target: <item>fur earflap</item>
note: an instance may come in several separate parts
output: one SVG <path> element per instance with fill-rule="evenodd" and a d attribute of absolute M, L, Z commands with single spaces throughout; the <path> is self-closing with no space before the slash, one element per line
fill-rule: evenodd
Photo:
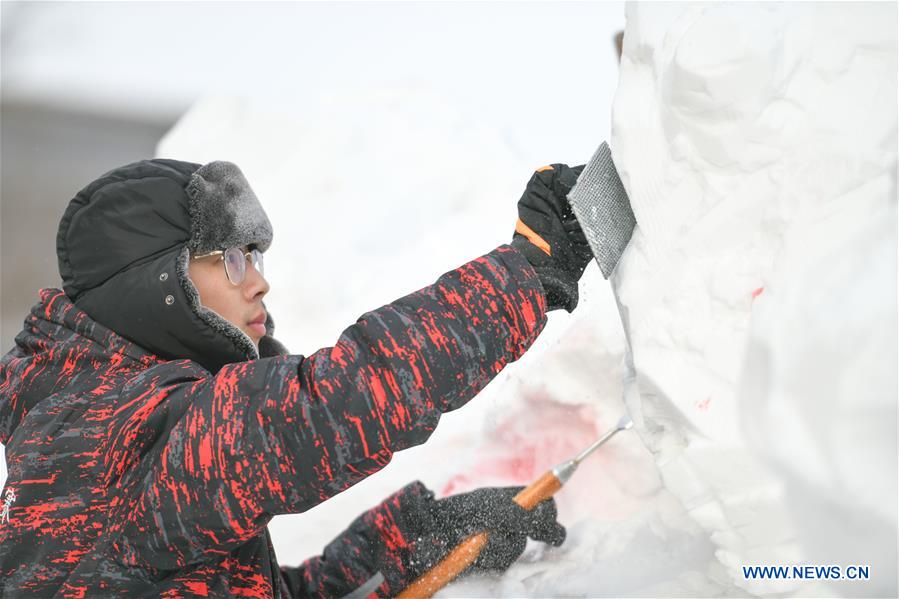
<path fill-rule="evenodd" d="M 234 348 L 248 359 L 255 359 L 260 357 L 256 346 L 250 338 L 236 326 L 225 319 L 215 312 L 202 305 L 199 293 L 189 275 L 189 263 L 190 259 L 189 250 L 185 246 L 177 258 L 176 267 L 176 275 L 187 299 L 189 308 L 205 323 L 214 331 L 220 334 L 229 342 L 233 344 Z"/>

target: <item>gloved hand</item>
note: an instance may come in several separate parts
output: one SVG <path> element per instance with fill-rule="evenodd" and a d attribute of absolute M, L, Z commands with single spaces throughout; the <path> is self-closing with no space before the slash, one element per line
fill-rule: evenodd
<path fill-rule="evenodd" d="M 418 480 L 404 487 L 355 519 L 349 528 L 327 545 L 322 555 L 311 558 L 298 568 L 281 568 L 282 588 L 289 590 L 288 596 L 340 597 L 373 583 L 379 597 L 395 596 L 445 557 L 461 542 L 471 535 L 486 530 L 491 532 L 488 543 L 478 558 L 467 571 L 504 571 L 524 552 L 527 537 L 557 546 L 561 545 L 566 535 L 565 528 L 557 522 L 556 503 L 550 498 L 530 512 L 514 503 L 513 498 L 523 487 L 485 488 L 436 500 L 433 493 Z"/>
<path fill-rule="evenodd" d="M 578 282 L 593 255 L 585 236 L 566 198 L 585 165 L 573 167 L 557 163 L 537 170 L 529 181 L 523 194 L 518 203 L 518 220 L 511 245 L 522 253 L 535 269 L 546 293 L 548 310 L 563 308 L 569 312 L 573 311 L 578 302 Z"/>
<path fill-rule="evenodd" d="M 487 571 L 502 572 L 518 559 L 525 549 L 527 537 L 558 547 L 565 541 L 566 529 L 557 520 L 557 509 L 554 499 L 545 500 L 530 512 L 513 501 L 514 496 L 525 487 L 492 488 L 488 487 L 434 501 L 429 510 L 429 518 L 421 532 L 422 538 L 416 545 L 416 558 L 422 562 L 421 573 L 436 564 L 461 542 L 471 535 L 485 530 L 490 532 L 489 540 L 479 557 L 466 571 Z"/>

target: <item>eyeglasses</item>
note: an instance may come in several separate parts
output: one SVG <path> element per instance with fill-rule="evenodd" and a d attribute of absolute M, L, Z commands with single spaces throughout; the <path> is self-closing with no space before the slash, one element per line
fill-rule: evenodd
<path fill-rule="evenodd" d="M 193 256 L 192 259 L 199 259 L 214 256 L 221 256 L 228 279 L 234 285 L 239 285 L 244 281 L 246 274 L 246 265 L 249 260 L 260 275 L 264 275 L 264 268 L 263 253 L 255 248 L 246 252 L 241 247 L 233 247 L 226 250 L 219 250 Z"/>

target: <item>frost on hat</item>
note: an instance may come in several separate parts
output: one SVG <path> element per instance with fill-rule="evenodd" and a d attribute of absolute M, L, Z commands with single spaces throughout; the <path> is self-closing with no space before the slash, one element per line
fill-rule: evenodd
<path fill-rule="evenodd" d="M 217 161 L 206 164 L 194 172 L 186 189 L 190 202 L 191 232 L 190 249 L 197 254 L 238 246 L 253 244 L 262 251 L 268 250 L 272 240 L 272 226 L 256 196 L 239 168 L 231 162 Z"/>

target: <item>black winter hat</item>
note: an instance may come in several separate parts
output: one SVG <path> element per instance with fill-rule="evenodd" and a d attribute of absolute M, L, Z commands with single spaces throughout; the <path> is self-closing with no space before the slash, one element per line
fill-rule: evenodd
<path fill-rule="evenodd" d="M 86 186 L 70 202 L 60 222 L 57 238 L 57 253 L 65 294 L 92 318 L 158 356 L 168 359 L 190 358 L 214 373 L 227 363 L 287 353 L 283 346 L 272 337 L 274 328 L 270 315 L 265 323 L 267 334 L 259 343 L 259 350 L 244 332 L 201 304 L 198 291 L 188 275 L 190 252 L 201 253 L 252 244 L 263 252 L 272 244 L 272 225 L 238 166 L 228 162 L 213 162 L 205 165 L 164 159 L 139 161 L 113 170 Z"/>

